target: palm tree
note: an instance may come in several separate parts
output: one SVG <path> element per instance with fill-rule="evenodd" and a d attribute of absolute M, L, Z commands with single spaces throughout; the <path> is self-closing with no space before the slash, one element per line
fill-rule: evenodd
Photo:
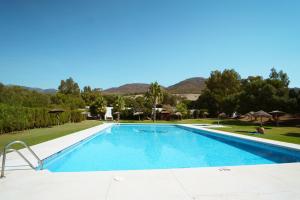
<path fill-rule="evenodd" d="M 117 121 L 121 120 L 120 119 L 120 113 L 123 109 L 124 111 L 125 105 L 125 101 L 123 97 L 122 96 L 118 96 L 114 103 L 114 110 L 116 111 L 118 118 L 117 116 Z"/>
<path fill-rule="evenodd" d="M 90 111 L 93 115 L 94 114 L 100 115 L 100 119 L 101 121 L 102 115 L 104 115 L 106 111 L 106 102 L 104 98 L 102 97 L 104 96 L 99 96 L 92 104 L 90 107 Z"/>
<path fill-rule="evenodd" d="M 151 83 L 147 93 L 146 92 L 146 96 L 150 101 L 153 106 L 153 121 L 157 120 L 156 119 L 156 105 L 162 101 L 163 96 L 163 92 L 160 85 L 156 82 L 152 83 Z"/>

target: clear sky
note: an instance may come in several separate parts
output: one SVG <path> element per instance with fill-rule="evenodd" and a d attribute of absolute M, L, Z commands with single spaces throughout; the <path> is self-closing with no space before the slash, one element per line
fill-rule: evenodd
<path fill-rule="evenodd" d="M 292 87 L 300 87 L 300 0 L 209 0 L 205 1 L 197 0 L 99 0 L 95 1 L 89 0 L 0 0 L 0 82 L 7 84 L 15 84 L 45 88 L 56 88 L 61 80 L 72 76 L 82 88 L 85 84 L 96 87 L 106 88 L 132 82 L 143 82 L 148 83 L 156 80 L 164 86 L 168 86 L 186 78 L 198 76 L 208 77 L 212 70 L 221 70 L 225 68 L 234 68 L 244 77 L 251 75 L 260 75 L 267 77 L 272 67 L 283 70 L 288 73 Z"/>

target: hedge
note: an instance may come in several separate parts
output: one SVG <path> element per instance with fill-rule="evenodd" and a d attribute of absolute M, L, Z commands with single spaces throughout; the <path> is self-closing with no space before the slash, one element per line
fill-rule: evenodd
<path fill-rule="evenodd" d="M 17 106 L 12 106 L 4 104 L 0 104 L 0 133 L 6 133 L 16 131 L 20 131 L 28 129 L 45 127 L 49 127 L 58 124 L 58 120 L 56 114 L 49 114 L 47 108 L 32 108 Z M 84 120 L 84 116 L 78 111 L 73 110 L 71 111 L 65 111 L 59 115 L 59 123 L 62 124 L 69 122 L 79 122 Z"/>

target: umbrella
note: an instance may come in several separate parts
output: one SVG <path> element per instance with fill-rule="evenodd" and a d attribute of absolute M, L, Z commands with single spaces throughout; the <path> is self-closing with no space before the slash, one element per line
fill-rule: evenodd
<path fill-rule="evenodd" d="M 136 112 L 132 114 L 135 116 L 137 116 L 138 114 L 139 118 L 139 122 L 140 120 L 140 115 L 144 114 L 142 113 L 144 112 Z"/>
<path fill-rule="evenodd" d="M 251 111 L 245 114 L 245 115 L 251 118 L 250 119 L 252 122 L 252 118 L 254 114 L 254 113 L 255 112 Z"/>
<path fill-rule="evenodd" d="M 53 109 L 47 112 L 50 113 L 61 113 L 65 111 L 62 109 Z"/>
<path fill-rule="evenodd" d="M 120 117 L 120 112 L 115 112 L 113 113 L 117 115 L 117 120 L 119 123 Z"/>
<path fill-rule="evenodd" d="M 278 126 L 279 116 L 281 116 L 285 114 L 285 112 L 277 110 L 275 110 L 269 113 L 274 117 L 276 121 L 276 125 Z"/>
<path fill-rule="evenodd" d="M 254 113 L 253 116 L 258 117 L 260 117 L 260 122 L 262 127 L 262 118 L 265 117 L 269 118 L 273 116 L 271 115 L 266 112 L 262 110 L 259 111 Z"/>
<path fill-rule="evenodd" d="M 218 125 L 220 122 L 220 118 L 225 118 L 226 117 L 226 113 L 222 112 L 223 113 L 218 114 Z"/>
<path fill-rule="evenodd" d="M 178 118 L 179 120 L 179 118 L 182 119 L 182 113 L 180 112 L 176 112 L 175 114 Z"/>
<path fill-rule="evenodd" d="M 227 116 L 226 113 L 223 112 L 218 115 L 220 118 L 225 118 Z"/>
<path fill-rule="evenodd" d="M 138 115 L 142 115 L 144 113 L 142 112 L 137 112 L 133 113 L 134 116 Z"/>
<path fill-rule="evenodd" d="M 206 117 L 210 114 L 208 112 L 203 112 L 203 117 Z"/>

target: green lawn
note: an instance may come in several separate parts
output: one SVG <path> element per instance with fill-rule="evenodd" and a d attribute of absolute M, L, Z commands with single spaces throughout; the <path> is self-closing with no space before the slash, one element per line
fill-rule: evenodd
<path fill-rule="evenodd" d="M 269 139 L 292 143 L 300 144 L 300 127 L 286 127 L 288 126 L 283 127 L 269 126 L 264 126 L 265 130 L 265 134 L 256 134 L 252 135 L 248 132 L 253 132 L 257 126 L 245 126 L 233 125 L 229 125 L 229 127 L 223 128 L 218 128 L 218 130 L 222 130 L 224 131 L 236 133 L 246 135 L 250 135 L 256 137 Z"/>
<path fill-rule="evenodd" d="M 69 123 L 62 125 L 58 126 L 54 126 L 50 128 L 40 128 L 17 132 L 5 134 L 0 135 L 0 151 L 2 151 L 3 147 L 8 143 L 15 140 L 20 140 L 25 142 L 29 145 L 33 145 L 36 144 L 56 138 L 72 133 L 78 131 L 82 130 L 101 124 L 101 122 L 100 121 L 92 120 L 88 120 L 78 123 Z M 20 148 L 20 146 L 16 146 L 16 148 Z"/>
<path fill-rule="evenodd" d="M 263 134 L 258 134 L 254 135 L 249 133 L 255 131 L 258 126 L 258 125 L 254 124 L 250 122 L 246 122 L 237 120 L 220 120 L 220 124 L 224 125 L 227 127 L 225 128 L 216 128 L 214 129 L 221 130 L 236 133 L 246 135 L 257 137 L 280 141 L 293 143 L 300 144 L 300 127 L 294 126 L 278 126 L 280 127 L 272 126 L 264 126 L 266 131 L 266 133 L 262 135 Z M 219 120 L 215 119 L 210 119 L 206 118 L 208 119 L 193 119 L 174 121 L 157 121 L 157 123 L 171 123 L 175 124 L 179 123 L 202 124 L 217 124 Z M 149 120 L 145 121 L 124 120 L 120 122 L 129 123 L 135 123 L 133 122 L 142 123 L 151 123 L 153 122 Z"/>

